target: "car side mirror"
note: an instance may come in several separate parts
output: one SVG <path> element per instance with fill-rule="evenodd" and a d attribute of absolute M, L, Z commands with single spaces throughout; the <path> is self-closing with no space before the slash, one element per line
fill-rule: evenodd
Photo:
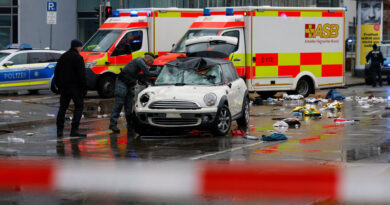
<path fill-rule="evenodd" d="M 6 61 L 4 64 L 5 67 L 12 66 L 14 63 L 11 61 Z"/>
<path fill-rule="evenodd" d="M 232 83 L 228 83 L 227 86 L 230 88 L 232 88 Z"/>
<path fill-rule="evenodd" d="M 172 45 L 172 49 L 175 45 L 175 44 L 174 42 Z"/>

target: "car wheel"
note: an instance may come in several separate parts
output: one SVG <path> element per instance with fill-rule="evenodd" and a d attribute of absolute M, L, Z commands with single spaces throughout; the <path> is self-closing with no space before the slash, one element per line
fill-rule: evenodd
<path fill-rule="evenodd" d="M 213 134 L 217 136 L 222 136 L 226 135 L 229 131 L 231 127 L 231 114 L 227 105 L 225 105 L 221 107 L 221 108 L 218 112 L 215 120 L 213 128 L 212 133 Z"/>
<path fill-rule="evenodd" d="M 237 124 L 240 126 L 247 126 L 249 123 L 250 115 L 250 111 L 249 102 L 248 98 L 245 98 L 243 103 L 242 112 L 242 118 L 241 116 L 238 120 L 237 118 Z"/>
<path fill-rule="evenodd" d="M 30 95 L 35 95 L 39 94 L 39 90 L 28 90 Z"/>
<path fill-rule="evenodd" d="M 310 82 L 307 78 L 303 78 L 298 81 L 297 86 L 295 92 L 295 93 L 303 96 L 306 97 L 310 94 L 313 88 L 311 81 Z"/>
<path fill-rule="evenodd" d="M 50 89 L 52 93 L 53 92 L 55 94 L 59 94 L 59 92 L 57 86 L 55 85 L 54 78 L 51 83 Z"/>
<path fill-rule="evenodd" d="M 109 98 L 114 96 L 115 82 L 115 78 L 112 76 L 104 76 L 100 78 L 98 82 L 98 89 L 97 89 L 99 96 L 105 98 Z"/>

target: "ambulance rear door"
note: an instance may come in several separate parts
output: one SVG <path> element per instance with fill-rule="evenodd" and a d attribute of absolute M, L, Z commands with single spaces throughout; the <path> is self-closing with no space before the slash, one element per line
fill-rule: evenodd
<path fill-rule="evenodd" d="M 234 37 L 238 39 L 238 43 L 236 48 L 234 52 L 229 56 L 229 60 L 231 60 L 237 71 L 240 77 L 245 77 L 246 60 L 245 58 L 246 54 L 245 43 L 244 33 L 243 28 L 231 28 L 224 30 L 221 34 L 221 36 L 225 36 Z"/>

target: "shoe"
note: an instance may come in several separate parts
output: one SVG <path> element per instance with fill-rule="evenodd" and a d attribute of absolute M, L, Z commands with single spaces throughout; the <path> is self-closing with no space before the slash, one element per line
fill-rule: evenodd
<path fill-rule="evenodd" d="M 88 135 L 78 132 L 80 131 L 71 131 L 70 136 L 73 137 L 85 137 Z"/>
<path fill-rule="evenodd" d="M 120 133 L 120 129 L 115 126 L 110 126 L 109 129 L 110 129 L 114 132 L 112 133 Z"/>
<path fill-rule="evenodd" d="M 63 131 L 61 130 L 57 130 L 57 137 L 63 137 Z"/>

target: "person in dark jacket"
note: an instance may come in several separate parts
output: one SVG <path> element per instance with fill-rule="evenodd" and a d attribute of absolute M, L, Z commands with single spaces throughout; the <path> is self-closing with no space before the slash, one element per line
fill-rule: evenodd
<path fill-rule="evenodd" d="M 366 60 L 368 63 L 371 59 L 370 68 L 370 72 L 372 84 L 373 87 L 376 87 L 376 81 L 378 81 L 380 87 L 382 87 L 382 82 L 381 67 L 383 66 L 384 60 L 383 55 L 379 49 L 378 48 L 376 44 L 373 45 L 373 50 L 368 53 L 366 57 Z"/>
<path fill-rule="evenodd" d="M 71 48 L 60 57 L 56 66 L 54 78 L 54 81 L 60 93 L 60 106 L 57 117 L 57 136 L 62 137 L 63 133 L 65 118 L 65 113 L 69 106 L 70 100 L 73 100 L 75 106 L 74 110 L 70 136 L 86 137 L 86 135 L 79 132 L 79 126 L 82 115 L 84 101 L 84 97 L 86 92 L 85 66 L 83 57 L 80 54 L 82 47 L 82 42 L 78 40 L 71 40 Z"/>
<path fill-rule="evenodd" d="M 109 128 L 115 133 L 119 133 L 120 131 L 117 126 L 117 121 L 120 115 L 123 105 L 125 110 L 125 115 L 127 123 L 127 128 L 130 129 L 132 128 L 132 100 L 134 96 L 134 87 L 141 76 L 140 74 L 141 70 L 145 76 L 154 77 L 158 75 L 158 71 L 149 71 L 149 67 L 153 64 L 154 60 L 154 55 L 145 54 L 145 57 L 140 57 L 135 59 L 128 63 L 118 76 L 115 87 L 115 103 L 111 115 Z"/>

